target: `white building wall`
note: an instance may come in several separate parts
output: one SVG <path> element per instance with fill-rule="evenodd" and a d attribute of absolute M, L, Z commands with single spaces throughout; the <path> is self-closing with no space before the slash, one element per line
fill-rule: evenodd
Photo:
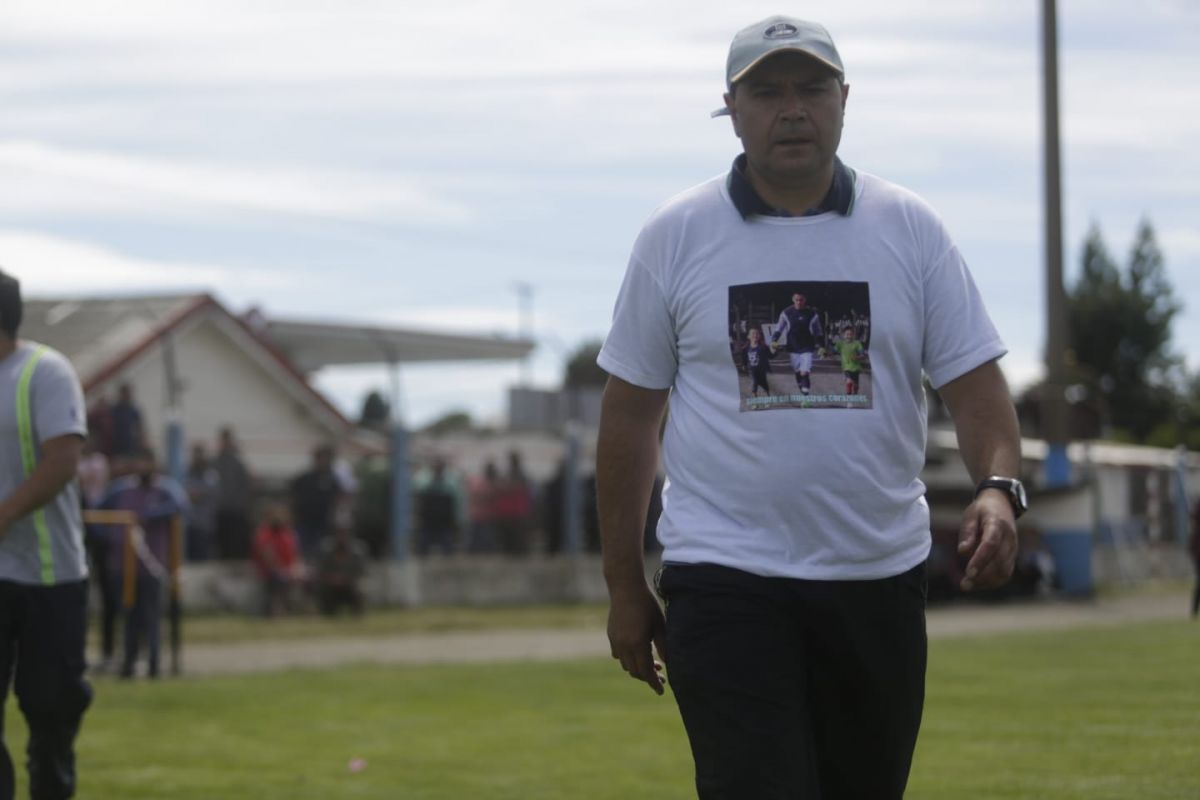
<path fill-rule="evenodd" d="M 1126 520 L 1130 514 L 1130 481 L 1128 470 L 1122 467 L 1097 466 L 1097 487 L 1099 491 L 1099 510 L 1101 519 L 1109 521 Z"/>
<path fill-rule="evenodd" d="M 227 424 L 233 428 L 249 467 L 256 476 L 269 480 L 285 479 L 308 467 L 312 448 L 333 438 L 331 428 L 243 349 L 209 316 L 180 328 L 172 338 L 181 386 L 181 407 L 185 441 L 189 451 L 193 443 L 204 442 L 212 453 L 216 451 L 218 430 Z M 143 414 L 146 431 L 160 458 L 164 458 L 167 398 L 163 347 L 157 344 L 99 390 L 112 399 L 121 382 L 130 383 Z"/>

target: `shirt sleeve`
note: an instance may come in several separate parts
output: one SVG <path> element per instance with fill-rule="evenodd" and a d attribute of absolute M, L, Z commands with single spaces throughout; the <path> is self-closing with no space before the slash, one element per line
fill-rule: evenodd
<path fill-rule="evenodd" d="M 86 415 L 82 389 L 78 379 L 66 359 L 56 352 L 47 352 L 36 364 L 30 385 L 32 413 L 35 437 L 39 443 L 70 434 L 87 437 Z"/>
<path fill-rule="evenodd" d="M 598 365 L 609 373 L 629 383 L 648 389 L 666 389 L 673 385 L 678 366 L 677 342 L 673 317 L 661 286 L 649 269 L 635 255 L 629 265 L 615 305 L 612 325 L 597 360 Z"/>
<path fill-rule="evenodd" d="M 983 364 L 1001 357 L 1007 350 L 986 310 L 982 298 L 962 256 L 947 237 L 945 250 L 925 274 L 925 333 L 923 347 L 923 366 L 934 388 L 938 388 Z"/>
<path fill-rule="evenodd" d="M 781 313 L 776 325 L 776 329 L 772 336 L 771 342 L 778 342 L 781 337 L 786 337 L 790 329 L 790 321 L 789 321 L 786 310 Z"/>

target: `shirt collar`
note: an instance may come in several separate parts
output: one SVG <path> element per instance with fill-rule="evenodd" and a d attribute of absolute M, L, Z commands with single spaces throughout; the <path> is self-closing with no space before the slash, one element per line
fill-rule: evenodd
<path fill-rule="evenodd" d="M 786 217 L 795 216 L 786 210 L 772 207 L 759 195 L 745 175 L 746 157 L 744 153 L 737 156 L 727 178 L 727 186 L 732 201 L 744 220 L 753 215 Z M 830 188 L 817 206 L 805 212 L 803 217 L 834 211 L 844 216 L 849 216 L 853 209 L 856 180 L 856 173 L 835 156 L 833 178 Z"/>

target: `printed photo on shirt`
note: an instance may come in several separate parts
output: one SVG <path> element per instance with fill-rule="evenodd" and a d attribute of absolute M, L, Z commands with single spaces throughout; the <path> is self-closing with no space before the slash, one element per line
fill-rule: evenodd
<path fill-rule="evenodd" d="M 800 280 L 738 285 L 729 287 L 729 321 L 730 349 L 738 381 L 741 412 L 787 408 L 871 409 L 873 387 L 869 353 L 871 335 L 869 285 L 864 282 Z"/>

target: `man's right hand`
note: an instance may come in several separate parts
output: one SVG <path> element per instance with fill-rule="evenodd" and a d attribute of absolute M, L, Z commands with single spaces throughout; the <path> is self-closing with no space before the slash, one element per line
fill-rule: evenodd
<path fill-rule="evenodd" d="M 635 585 L 626 590 L 609 590 L 611 599 L 608 622 L 608 634 L 613 658 L 618 659 L 622 667 L 631 677 L 644 682 L 658 694 L 663 695 L 664 678 L 660 671 L 667 660 L 665 641 L 665 618 L 662 610 L 648 586 L 643 582 L 639 587 Z M 662 663 L 655 662 L 651 646 L 652 642 Z"/>

